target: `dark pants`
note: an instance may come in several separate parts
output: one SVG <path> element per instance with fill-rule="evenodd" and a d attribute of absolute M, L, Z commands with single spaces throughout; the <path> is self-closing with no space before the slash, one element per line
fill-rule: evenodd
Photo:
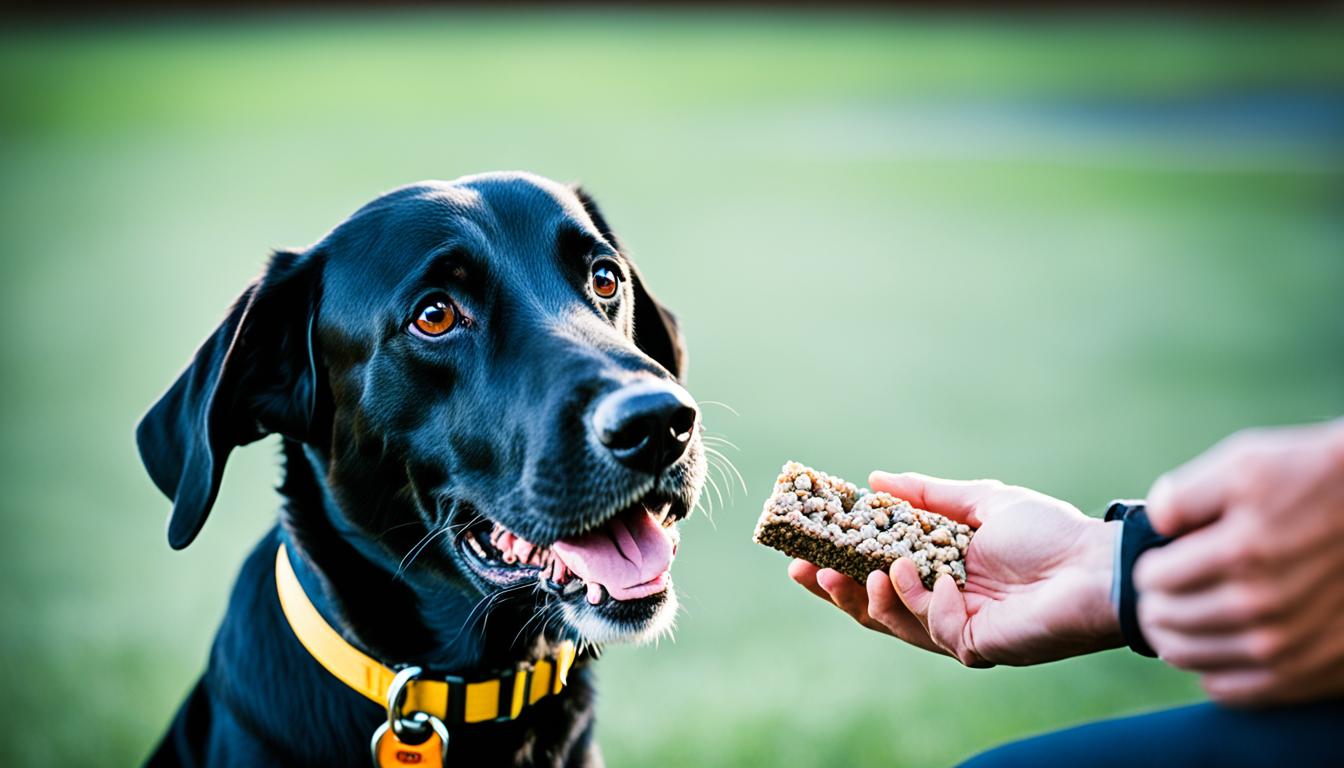
<path fill-rule="evenodd" d="M 1344 766 L 1344 699 L 1291 707 L 1261 710 L 1236 710 L 1205 703 L 1130 717 L 1092 723 L 1015 742 L 979 754 L 962 765 L 968 768 L 1006 768 L 1018 766 L 1206 766 L 1257 766 L 1289 765 L 1299 768 L 1314 766 Z"/>

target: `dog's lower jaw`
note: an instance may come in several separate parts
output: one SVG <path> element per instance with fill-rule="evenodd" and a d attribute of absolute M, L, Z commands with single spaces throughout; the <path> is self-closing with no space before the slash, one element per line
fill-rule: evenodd
<path fill-rule="evenodd" d="M 663 601 L 650 618 L 639 626 L 625 625 L 602 615 L 585 604 L 568 602 L 560 602 L 562 618 L 585 642 L 598 645 L 610 643 L 645 645 L 656 641 L 664 635 L 670 636 L 673 632 L 679 603 L 674 589 L 670 584 L 666 591 L 659 596 Z"/>
<path fill-rule="evenodd" d="M 602 529 L 558 540 L 548 547 L 536 546 L 489 518 L 459 531 L 456 541 L 443 545 L 462 573 L 470 575 L 486 601 L 511 600 L 510 595 L 535 606 L 533 617 L 543 617 L 541 627 L 558 627 L 561 635 L 587 644 L 648 643 L 671 631 L 678 605 L 669 570 L 680 538 L 673 519 L 668 518 L 670 503 L 656 509 L 627 509 L 608 519 Z"/>

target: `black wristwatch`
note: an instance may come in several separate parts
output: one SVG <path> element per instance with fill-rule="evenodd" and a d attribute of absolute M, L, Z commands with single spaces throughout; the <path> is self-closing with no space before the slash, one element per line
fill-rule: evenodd
<path fill-rule="evenodd" d="M 1157 656 L 1144 637 L 1138 622 L 1137 611 L 1138 593 L 1133 584 L 1133 567 L 1138 557 L 1147 550 L 1167 544 L 1172 540 L 1156 532 L 1152 527 L 1147 517 L 1145 504 L 1139 500 L 1119 500 L 1111 503 L 1105 515 L 1105 521 L 1121 521 L 1122 528 L 1116 553 L 1112 592 L 1112 600 L 1117 608 L 1121 633 L 1127 645 L 1136 653 L 1149 657 Z"/>

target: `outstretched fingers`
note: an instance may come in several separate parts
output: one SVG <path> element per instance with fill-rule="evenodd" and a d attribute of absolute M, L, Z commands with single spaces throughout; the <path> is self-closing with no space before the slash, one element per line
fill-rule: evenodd
<path fill-rule="evenodd" d="M 790 563 L 788 571 L 791 578 L 819 598 L 839 608 L 864 626 L 890 634 L 885 627 L 868 615 L 866 601 L 866 595 L 861 587 L 851 578 L 831 569 L 823 569 L 802 559 L 796 559 Z"/>
<path fill-rule="evenodd" d="M 941 575 L 931 591 L 924 586 L 915 563 L 903 557 L 894 562 L 891 571 L 891 582 L 902 602 L 914 618 L 921 623 L 927 635 L 939 652 L 952 656 L 967 666 L 981 667 L 990 666 L 973 651 L 965 640 L 969 617 L 964 597 L 951 576 Z"/>
<path fill-rule="evenodd" d="M 922 619 L 914 615 L 898 594 L 893 577 L 880 571 L 871 572 L 865 586 L 850 577 L 832 569 L 825 569 L 803 560 L 797 559 L 790 563 L 788 571 L 791 578 L 819 598 L 839 608 L 860 624 L 875 631 L 894 636 L 917 647 L 936 653 L 948 653 L 930 637 Z M 919 584 L 918 574 L 914 571 L 914 582 L 924 593 L 932 595 Z M 906 561 L 905 565 L 914 570 L 913 563 Z"/>
<path fill-rule="evenodd" d="M 817 583 L 829 594 L 834 604 L 860 624 L 870 629 L 886 634 L 893 634 L 886 626 L 869 616 L 867 594 L 864 588 L 850 577 L 832 569 L 824 568 L 817 572 Z"/>
<path fill-rule="evenodd" d="M 964 665 L 970 667 L 987 666 L 968 644 L 966 630 L 970 620 L 964 597 L 951 575 L 942 574 L 935 583 L 929 609 L 929 632 L 934 641 Z"/>
<path fill-rule="evenodd" d="M 790 578 L 821 599 L 829 603 L 833 602 L 830 596 L 817 582 L 817 573 L 819 569 L 816 565 L 800 559 L 795 559 L 789 563 L 788 574 Z"/>
<path fill-rule="evenodd" d="M 923 623 L 903 603 L 897 593 L 890 575 L 880 571 L 872 571 L 867 580 L 868 612 L 871 617 L 886 627 L 889 632 L 907 643 L 935 653 L 946 653 L 930 637 Z"/>

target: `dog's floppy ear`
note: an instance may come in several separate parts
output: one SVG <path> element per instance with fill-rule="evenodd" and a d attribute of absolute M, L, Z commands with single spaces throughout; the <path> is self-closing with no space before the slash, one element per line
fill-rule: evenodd
<path fill-rule="evenodd" d="M 651 293 L 633 263 L 628 262 L 631 268 L 635 298 L 634 336 L 636 345 L 665 368 L 681 383 L 685 385 L 688 363 L 685 342 L 675 315 L 659 302 Z"/>
<path fill-rule="evenodd" d="M 635 299 L 634 322 L 634 336 L 636 345 L 643 351 L 669 371 L 680 383 L 685 383 L 687 371 L 687 356 L 685 343 L 675 316 L 654 297 L 592 197 L 582 187 L 574 186 L 574 190 L 589 216 L 607 242 L 623 254 L 631 269 Z"/>
<path fill-rule="evenodd" d="M 313 325 L 317 313 L 319 260 L 316 256 L 277 252 L 264 273 L 243 292 L 221 324 L 203 344 L 187 368 L 140 422 L 135 435 L 142 460 L 155 485 L 174 502 L 167 530 L 170 545 L 175 549 L 187 547 L 199 532 L 215 500 L 226 460 L 232 449 L 276 432 L 300 440 L 312 437 L 324 387 L 318 374 Z"/>

